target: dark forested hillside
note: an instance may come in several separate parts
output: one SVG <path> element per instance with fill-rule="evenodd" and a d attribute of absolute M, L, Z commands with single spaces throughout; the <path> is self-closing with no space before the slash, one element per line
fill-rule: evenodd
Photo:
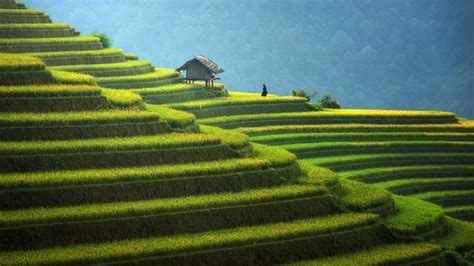
<path fill-rule="evenodd" d="M 234 90 L 247 91 L 259 91 L 262 83 L 268 83 L 270 93 L 289 94 L 291 88 L 318 89 L 321 93 L 330 92 L 346 107 L 398 109 L 439 109 L 453 111 L 462 116 L 474 118 L 474 109 L 471 103 L 474 98 L 474 54 L 473 50 L 474 32 L 474 0 L 400 0 L 288 1 L 279 0 L 239 1 L 208 0 L 204 1 L 97 0 L 59 0 L 25 0 L 29 8 L 41 8 L 51 15 L 56 22 L 66 21 L 76 26 L 84 35 L 96 30 L 106 32 L 112 37 L 114 45 L 153 61 L 156 66 L 174 68 L 192 56 L 203 54 L 213 59 L 227 71 L 221 75 L 226 86 Z"/>

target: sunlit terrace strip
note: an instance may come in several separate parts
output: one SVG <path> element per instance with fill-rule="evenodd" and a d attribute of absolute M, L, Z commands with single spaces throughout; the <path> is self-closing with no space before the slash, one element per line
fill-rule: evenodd
<path fill-rule="evenodd" d="M 325 258 L 313 260 L 301 261 L 289 264 L 287 265 L 296 266 L 303 266 L 318 265 L 325 266 L 336 265 L 341 266 L 364 265 L 370 262 L 375 265 L 396 265 L 406 263 L 411 263 L 417 261 L 422 261 L 441 254 L 441 247 L 430 243 L 411 243 L 409 244 L 391 244 L 378 246 L 372 249 L 358 251 L 351 253 L 333 256 Z"/>
<path fill-rule="evenodd" d="M 46 126 L 71 125 L 98 124 L 111 124 L 119 122 L 144 122 L 159 121 L 159 114 L 150 112 L 127 110 L 105 110 L 107 111 L 85 112 L 48 113 L 18 113 L 10 114 L 12 113 L 4 114 L 0 113 L 0 127 L 23 127 Z"/>
<path fill-rule="evenodd" d="M 89 36 L 78 36 L 76 37 L 51 38 L 18 38 L 4 39 L 0 39 L 0 45 L 37 45 L 47 44 L 51 45 L 58 44 L 69 44 L 82 43 L 97 42 L 101 40 L 97 37 Z"/>
<path fill-rule="evenodd" d="M 474 171 L 474 167 L 471 163 L 466 165 L 421 165 L 407 166 L 389 167 L 371 168 L 358 170 L 338 172 L 340 177 L 361 181 L 368 183 L 373 183 L 401 179 L 408 179 L 414 177 L 419 177 L 417 178 L 426 177 L 428 178 L 433 177 L 439 177 L 439 178 L 455 176 L 462 177 L 471 176 Z"/>
<path fill-rule="evenodd" d="M 212 135 L 204 134 L 194 134 L 172 133 L 170 134 L 163 134 L 150 136 L 146 136 L 123 138 L 110 138 L 79 140 L 55 141 L 40 141 L 0 142 L 0 155 L 8 156 L 17 155 L 52 154 L 99 152 L 135 150 L 146 149 L 163 149 L 175 147 L 183 147 L 205 145 L 211 145 L 220 143 L 220 139 Z"/>
<path fill-rule="evenodd" d="M 371 225 L 375 224 L 378 220 L 378 216 L 373 214 L 360 214 L 350 213 L 296 221 L 230 229 L 193 234 L 122 241 L 107 243 L 72 246 L 33 251 L 4 252 L 0 253 L 0 260 L 8 264 L 27 263 L 93 263 L 131 259 L 140 257 L 174 255 L 200 250 L 210 250 L 218 248 L 229 248 L 252 244 L 262 244 L 276 240 L 282 240 L 308 236 L 314 236 L 333 233 L 348 229 Z"/>
<path fill-rule="evenodd" d="M 45 66 L 42 60 L 31 56 L 19 55 L 14 54 L 0 53 L 0 71 L 2 72 L 19 71 L 42 70 L 46 67 Z"/>
<path fill-rule="evenodd" d="M 104 64 L 82 65 L 75 65 L 53 66 L 49 69 L 66 71 L 88 74 L 98 77 L 129 75 L 135 75 L 148 73 L 154 71 L 150 61 L 136 60 L 132 61 L 128 61 L 116 63 Z"/>
<path fill-rule="evenodd" d="M 38 97 L 66 97 L 89 96 L 96 96 L 100 95 L 100 89 L 94 86 L 80 85 L 73 86 L 69 85 L 26 85 L 24 86 L 0 86 L 0 97 L 5 98 L 18 98 L 29 97 L 33 98 Z"/>
<path fill-rule="evenodd" d="M 69 24 L 63 23 L 20 23 L 16 24 L 0 24 L 0 30 L 17 29 L 15 30 L 24 29 L 72 29 L 72 28 Z"/>
<path fill-rule="evenodd" d="M 204 100 L 200 100 L 181 103 L 170 104 L 170 106 L 177 109 L 186 110 L 190 110 L 197 109 L 218 107 L 239 105 L 252 104 L 278 103 L 305 103 L 307 99 L 300 97 L 287 96 L 277 97 L 269 97 L 253 96 L 244 97 L 232 96 L 230 97 L 223 97 Z"/>
<path fill-rule="evenodd" d="M 267 146 L 255 145 L 256 158 L 250 158 L 229 159 L 216 161 L 153 166 L 124 168 L 100 169 L 89 169 L 73 171 L 58 171 L 31 173 L 0 173 L 0 188 L 6 190 L 22 188 L 33 188 L 93 184 L 155 180 L 171 178 L 183 178 L 212 175 L 233 172 L 237 172 L 259 170 L 275 167 L 287 166 L 294 163 L 296 159 L 294 155 L 282 149 Z"/>
<path fill-rule="evenodd" d="M 411 125 L 403 124 L 389 124 L 385 125 L 381 124 L 332 124 L 310 125 L 280 125 L 256 127 L 243 127 L 236 129 L 251 136 L 279 134 L 304 133 L 318 132 L 325 133 L 348 132 L 474 132 L 474 122 L 469 120 L 462 120 L 458 123 L 452 124 L 415 124 Z"/>
<path fill-rule="evenodd" d="M 97 204 L 91 204 L 67 207 L 53 208 L 43 208 L 9 211 L 3 211 L 0 215 L 0 227 L 11 227 L 36 224 L 66 222 L 112 218 L 137 216 L 139 215 L 160 214 L 172 212 L 179 212 L 194 209 L 203 209 L 234 205 L 239 205 L 264 202 L 308 196 L 320 195 L 326 193 L 326 188 L 314 186 L 290 185 L 292 186 L 284 186 L 244 191 L 239 193 L 224 193 L 185 197 L 147 200 L 127 202 L 120 202 Z"/>
<path fill-rule="evenodd" d="M 457 122 L 454 114 L 449 112 L 429 111 L 393 111 L 377 112 L 370 110 L 366 112 L 360 112 L 357 110 L 349 110 L 345 112 L 338 112 L 331 110 L 329 111 L 319 111 L 307 112 L 285 113 L 253 114 L 243 115 L 225 116 L 201 119 L 200 123 L 204 124 L 215 125 L 228 128 L 232 128 L 256 126 L 284 125 L 299 124 L 330 124 L 349 123 L 386 124 L 409 124 L 422 123 L 426 124 L 439 123 L 447 124 Z"/>

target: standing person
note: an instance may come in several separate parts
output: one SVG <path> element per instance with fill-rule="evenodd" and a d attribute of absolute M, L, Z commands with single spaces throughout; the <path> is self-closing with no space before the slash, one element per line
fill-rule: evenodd
<path fill-rule="evenodd" d="M 261 95 L 263 97 L 267 96 L 268 93 L 267 88 L 265 84 L 263 84 L 263 89 Z"/>

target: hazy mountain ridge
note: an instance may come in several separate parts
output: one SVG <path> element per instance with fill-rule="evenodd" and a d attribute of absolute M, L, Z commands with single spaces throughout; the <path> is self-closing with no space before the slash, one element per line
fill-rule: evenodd
<path fill-rule="evenodd" d="M 473 92 L 474 59 L 472 46 L 474 35 L 472 27 L 474 6 L 472 1 L 354 1 L 291 1 L 214 1 L 62 1 L 61 6 L 55 1 L 30 0 L 25 3 L 31 8 L 41 8 L 58 21 L 67 21 L 76 26 L 84 35 L 94 30 L 105 31 L 113 38 L 114 45 L 153 61 L 157 66 L 175 68 L 191 57 L 203 53 L 224 67 L 223 81 L 233 90 L 258 91 L 262 83 L 267 83 L 271 92 L 283 95 L 289 93 L 290 88 L 319 88 L 321 92 L 330 91 L 345 107 L 364 108 L 409 109 L 437 109 L 453 111 L 461 116 L 474 117 L 474 109 L 469 105 L 474 97 Z"/>

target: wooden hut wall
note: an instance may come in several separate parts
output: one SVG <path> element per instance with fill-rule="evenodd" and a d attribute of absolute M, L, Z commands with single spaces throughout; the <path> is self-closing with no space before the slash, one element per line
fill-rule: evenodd
<path fill-rule="evenodd" d="M 186 78 L 192 80 L 208 80 L 212 78 L 212 73 L 204 66 L 201 63 L 197 62 L 192 62 L 187 68 L 186 74 Z"/>

